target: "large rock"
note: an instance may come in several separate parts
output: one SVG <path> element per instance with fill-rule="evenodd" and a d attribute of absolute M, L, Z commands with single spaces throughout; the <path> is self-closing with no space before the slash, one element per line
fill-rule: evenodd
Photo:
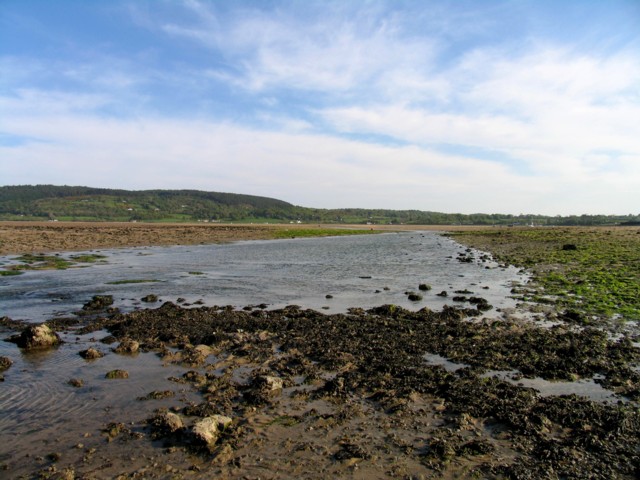
<path fill-rule="evenodd" d="M 213 415 L 198 421 L 192 426 L 192 433 L 197 442 L 203 443 L 210 447 L 214 445 L 219 438 L 220 434 L 228 425 L 232 423 L 232 419 L 229 417 L 221 415 Z"/>
<path fill-rule="evenodd" d="M 41 349 L 50 348 L 62 343 L 60 337 L 45 324 L 28 326 L 20 335 L 13 336 L 9 340 L 17 344 L 21 348 L 29 350 L 32 349 Z"/>

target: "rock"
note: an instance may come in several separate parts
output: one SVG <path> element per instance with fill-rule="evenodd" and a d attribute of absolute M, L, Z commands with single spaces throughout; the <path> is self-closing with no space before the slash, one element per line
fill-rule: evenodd
<path fill-rule="evenodd" d="M 430 285 L 426 284 L 422 283 L 424 284 L 420 284 L 418 288 L 422 291 L 427 291 L 431 290 L 432 287 Z"/>
<path fill-rule="evenodd" d="M 565 244 L 562 246 L 562 250 L 565 251 L 573 251 L 577 250 L 577 245 L 573 244 Z"/>
<path fill-rule="evenodd" d="M 408 299 L 411 301 L 420 301 L 424 298 L 421 295 L 411 292 L 409 293 L 408 294 Z"/>
<path fill-rule="evenodd" d="M 104 354 L 98 350 L 92 347 L 88 348 L 90 349 L 84 350 L 79 352 L 79 355 L 83 358 L 87 360 L 92 360 L 100 358 L 104 356 Z"/>
<path fill-rule="evenodd" d="M 252 383 L 253 387 L 265 392 L 277 392 L 282 390 L 284 385 L 282 378 L 271 376 L 266 375 L 262 375 L 255 378 Z"/>
<path fill-rule="evenodd" d="M 192 428 L 192 434 L 197 441 L 212 447 L 219 438 L 221 432 L 230 424 L 232 423 L 232 419 L 229 417 L 221 415 L 212 415 L 214 416 L 207 417 L 195 423 Z"/>
<path fill-rule="evenodd" d="M 29 350 L 30 349 L 37 349 L 50 348 L 63 342 L 60 337 L 45 324 L 28 326 L 20 335 L 13 336 L 9 340 L 17 344 L 21 348 Z"/>
<path fill-rule="evenodd" d="M 332 299 L 333 297 L 333 295 L 329 294 L 328 294 L 324 297 L 327 299 Z"/>
<path fill-rule="evenodd" d="M 11 367 L 12 363 L 13 364 L 12 360 L 7 357 L 1 356 L 0 357 L 0 371 L 2 371 L 6 370 Z"/>
<path fill-rule="evenodd" d="M 184 429 L 184 423 L 180 415 L 170 412 L 162 412 L 147 421 L 153 431 L 155 436 L 166 436 L 176 434 Z"/>
<path fill-rule="evenodd" d="M 142 298 L 141 297 L 141 301 L 149 303 L 153 303 L 158 301 L 158 296 L 154 294 L 149 294 Z"/>
<path fill-rule="evenodd" d="M 83 380 L 81 379 L 80 379 L 73 378 L 68 381 L 68 384 L 74 387 L 79 388 L 83 386 L 84 384 Z"/>
<path fill-rule="evenodd" d="M 129 376 L 128 372 L 124 370 L 120 370 L 116 369 L 109 372 L 105 375 L 105 378 L 110 379 L 125 379 L 129 378 Z"/>
<path fill-rule="evenodd" d="M 448 295 L 447 291 L 442 291 L 439 293 L 435 295 L 442 297 L 447 297 Z"/>
<path fill-rule="evenodd" d="M 113 303 L 113 295 L 94 295 L 91 300 L 83 305 L 82 309 L 85 311 L 90 311 L 103 310 L 112 305 Z"/>
<path fill-rule="evenodd" d="M 124 338 L 120 343 L 114 350 L 115 353 L 122 354 L 134 354 L 138 353 L 139 349 L 139 342 L 128 338 Z"/>

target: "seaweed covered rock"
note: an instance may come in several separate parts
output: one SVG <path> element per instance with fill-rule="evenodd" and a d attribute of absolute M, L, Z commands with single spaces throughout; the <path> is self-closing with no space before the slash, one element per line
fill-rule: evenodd
<path fill-rule="evenodd" d="M 38 349 L 44 349 L 53 347 L 59 345 L 62 341 L 57 333 L 54 332 L 50 327 L 45 324 L 29 326 L 18 335 L 14 335 L 8 340 L 15 343 L 20 347 L 27 350 Z"/>
<path fill-rule="evenodd" d="M 92 299 L 83 305 L 82 309 L 85 311 L 98 311 L 103 310 L 110 306 L 114 303 L 113 296 L 111 295 L 94 295 Z"/>

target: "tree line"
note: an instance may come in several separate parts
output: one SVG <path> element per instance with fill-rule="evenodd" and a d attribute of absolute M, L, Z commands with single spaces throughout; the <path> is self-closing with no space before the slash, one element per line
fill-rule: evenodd
<path fill-rule="evenodd" d="M 193 190 L 151 190 L 135 191 L 77 186 L 34 185 L 0 186 L 0 220 L 67 220 L 98 221 L 145 221 L 276 222 L 371 224 L 492 225 L 597 225 L 640 224 L 640 214 L 618 215 L 547 216 L 530 214 L 515 215 L 494 213 L 464 214 L 414 210 L 367 209 L 321 209 L 296 206 L 282 200 L 251 195 Z"/>

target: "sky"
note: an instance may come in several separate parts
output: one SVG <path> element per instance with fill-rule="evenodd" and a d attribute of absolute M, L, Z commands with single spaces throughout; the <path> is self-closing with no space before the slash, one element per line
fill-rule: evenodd
<path fill-rule="evenodd" d="M 47 184 L 132 189 L 191 189 L 268 196 L 306 207 L 411 209 L 452 213 L 562 214 L 640 214 L 640 0 L 443 0 L 343 1 L 217 0 L 0 0 L 0 185 Z"/>

